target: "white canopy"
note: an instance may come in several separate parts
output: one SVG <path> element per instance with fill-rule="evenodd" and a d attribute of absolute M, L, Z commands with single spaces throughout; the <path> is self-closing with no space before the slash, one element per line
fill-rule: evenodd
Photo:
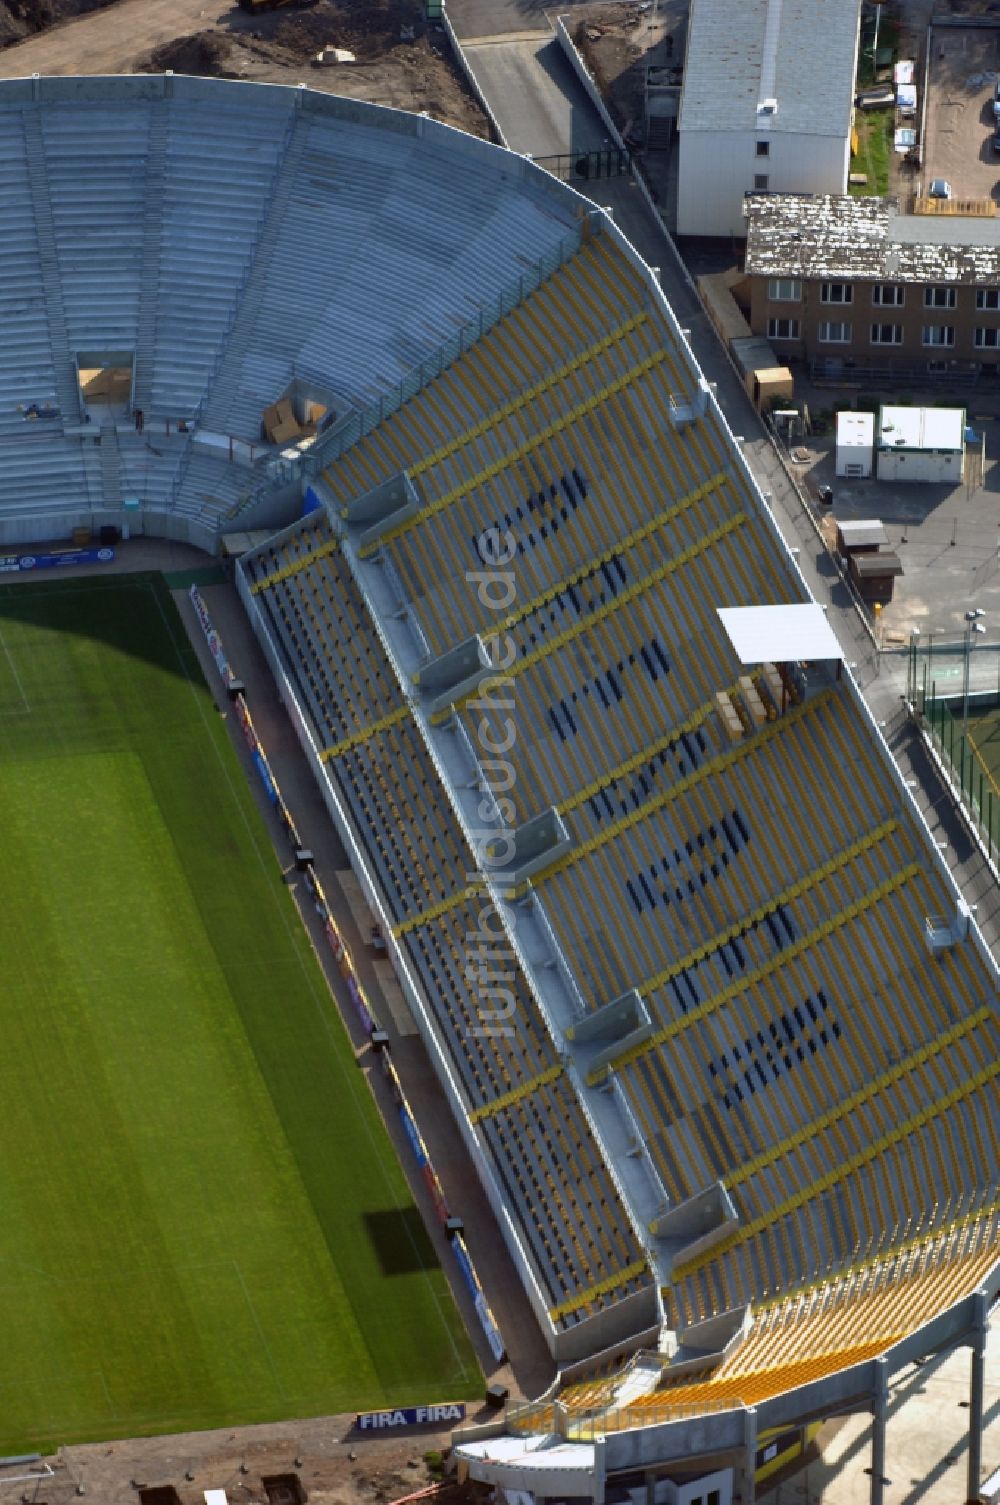
<path fill-rule="evenodd" d="M 742 665 L 770 662 L 843 660 L 844 654 L 822 608 L 816 603 L 797 605 L 780 605 L 718 609 L 718 615 Z"/>

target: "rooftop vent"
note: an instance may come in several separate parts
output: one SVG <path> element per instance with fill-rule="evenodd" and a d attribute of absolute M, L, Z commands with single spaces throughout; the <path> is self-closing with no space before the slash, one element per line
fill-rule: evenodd
<path fill-rule="evenodd" d="M 759 102 L 758 107 L 758 115 L 772 115 L 776 113 L 778 107 L 778 103 L 777 99 L 773 97 L 768 97 Z"/>

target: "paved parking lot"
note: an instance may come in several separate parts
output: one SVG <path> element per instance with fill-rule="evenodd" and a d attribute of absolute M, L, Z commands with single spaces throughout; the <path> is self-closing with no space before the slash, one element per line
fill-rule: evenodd
<path fill-rule="evenodd" d="M 951 182 L 955 199 L 990 199 L 1000 204 L 1000 153 L 995 152 L 992 104 L 994 82 L 1000 75 L 1000 16 L 996 28 L 933 27 L 926 122 L 926 149 L 922 177 L 924 187 L 934 178 L 943 177 Z"/>
<path fill-rule="evenodd" d="M 932 629 L 939 640 L 961 641 L 967 609 L 974 604 L 986 610 L 987 642 L 1000 642 L 1000 390 L 956 393 L 956 406 L 967 406 L 969 424 L 985 437 L 985 469 L 982 484 L 978 484 L 978 462 L 967 465 L 967 474 L 977 482 L 953 487 L 929 483 L 900 483 L 836 478 L 833 433 L 805 441 L 808 460 L 794 468 L 811 493 L 828 484 L 835 490 L 831 517 L 849 520 L 880 519 L 886 526 L 890 544 L 903 564 L 904 576 L 896 581 L 893 603 L 882 614 L 882 640 L 887 647 L 904 642 L 915 627 L 925 638 Z M 816 390 L 808 396 L 811 412 L 829 409 L 838 392 Z M 928 390 L 923 399 L 931 405 L 944 394 Z M 823 525 L 832 538 L 833 529 L 828 516 Z"/>

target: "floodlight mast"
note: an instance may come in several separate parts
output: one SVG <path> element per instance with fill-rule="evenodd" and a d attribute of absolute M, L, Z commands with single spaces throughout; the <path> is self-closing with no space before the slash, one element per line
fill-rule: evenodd
<path fill-rule="evenodd" d="M 976 607 L 965 612 L 966 625 L 964 636 L 963 693 L 962 734 L 967 738 L 968 724 L 968 707 L 972 643 L 975 635 L 985 635 L 986 627 L 980 619 L 986 615 L 984 609 Z"/>

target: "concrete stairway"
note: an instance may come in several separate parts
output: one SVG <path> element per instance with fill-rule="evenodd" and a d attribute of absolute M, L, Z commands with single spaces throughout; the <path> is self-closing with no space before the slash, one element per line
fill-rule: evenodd
<path fill-rule="evenodd" d="M 117 430 L 113 424 L 106 424 L 101 426 L 100 464 L 103 499 L 103 505 L 108 508 L 120 508 L 122 504 L 121 469 Z"/>
<path fill-rule="evenodd" d="M 146 165 L 142 263 L 140 274 L 140 291 L 134 371 L 134 405 L 146 411 L 150 411 L 159 290 L 163 210 L 164 168 L 167 144 L 168 101 L 162 100 L 152 105 Z"/>
<path fill-rule="evenodd" d="M 211 432 L 228 433 L 231 411 L 239 390 L 242 363 L 248 352 L 271 275 L 272 256 L 285 219 L 308 136 L 308 119 L 296 108 L 289 122 L 285 148 L 277 162 L 267 200 L 269 207 L 260 231 L 248 276 L 243 288 L 236 317 L 228 338 L 221 350 L 200 425 Z M 242 433 L 238 437 L 255 438 L 257 433 Z"/>
<path fill-rule="evenodd" d="M 69 346 L 56 244 L 40 112 L 37 107 L 24 111 L 25 151 L 38 246 L 38 263 L 47 311 L 57 394 L 63 423 L 75 424 L 79 421 L 80 411 L 79 392 L 74 359 Z"/>
<path fill-rule="evenodd" d="M 671 116 L 651 114 L 648 119 L 647 148 L 651 150 L 669 150 L 674 134 L 675 118 Z"/>
<path fill-rule="evenodd" d="M 627 1369 L 619 1384 L 615 1388 L 609 1409 L 627 1406 L 632 1401 L 653 1391 L 659 1383 L 664 1367 L 664 1360 L 661 1355 L 641 1352 Z"/>

